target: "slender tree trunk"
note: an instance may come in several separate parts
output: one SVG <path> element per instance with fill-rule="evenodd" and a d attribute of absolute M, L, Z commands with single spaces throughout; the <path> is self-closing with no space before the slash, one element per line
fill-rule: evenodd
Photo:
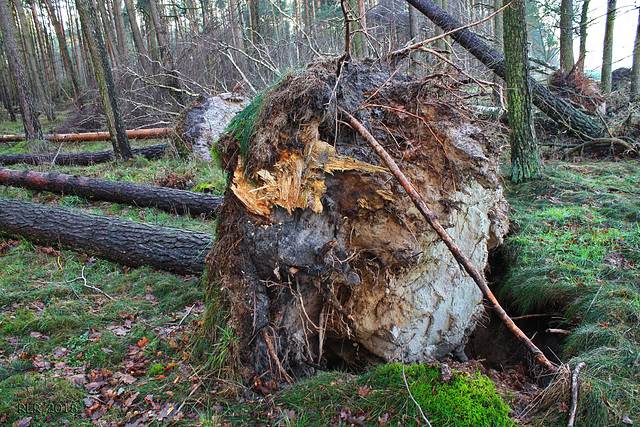
<path fill-rule="evenodd" d="M 8 0 L 0 0 L 0 28 L 2 31 L 5 48 L 7 55 L 10 73 L 13 77 L 19 100 L 22 113 L 23 126 L 28 140 L 40 140 L 42 137 L 42 130 L 35 110 L 33 104 L 31 92 L 25 74 L 25 68 L 18 50 L 16 38 L 16 30 L 10 5 Z"/>
<path fill-rule="evenodd" d="M 17 120 L 13 107 L 12 102 L 12 90 L 11 77 L 6 71 L 4 60 L 4 58 L 0 50 L 0 94 L 2 98 L 4 105 L 9 115 L 11 122 L 16 122 Z"/>
<path fill-rule="evenodd" d="M 51 102 L 51 98 L 45 86 L 45 81 L 42 67 L 36 65 L 37 56 L 35 46 L 33 30 L 27 19 L 21 0 L 13 0 L 21 30 L 20 32 L 25 50 L 24 54 L 27 67 L 31 70 L 30 75 L 42 108 L 50 122 L 55 119 L 53 103 Z"/>
<path fill-rule="evenodd" d="M 111 69 L 109 59 L 101 32 L 96 10 L 90 0 L 75 0 L 85 36 L 87 40 L 96 79 L 100 93 L 115 154 L 118 160 L 126 160 L 133 157 L 131 149 L 120 112 Z"/>
<path fill-rule="evenodd" d="M 130 205 L 141 207 L 154 207 L 171 213 L 199 215 L 210 217 L 216 216 L 216 212 L 224 200 L 222 196 L 198 193 L 182 190 L 123 182 L 119 182 L 55 173 L 41 173 L 0 168 L 0 185 L 18 187 L 38 191 L 46 191 L 84 197 L 90 199 Z"/>
<path fill-rule="evenodd" d="M 118 49 L 120 56 L 124 58 L 127 52 L 127 47 L 125 34 L 124 27 L 124 21 L 122 15 L 122 6 L 120 0 L 113 0 L 109 4 L 111 8 L 111 13 L 113 16 L 115 23 L 117 42 Z"/>
<path fill-rule="evenodd" d="M 616 13 L 616 0 L 608 0 L 607 15 L 604 40 L 603 53 L 603 58 L 601 74 L 601 89 L 603 93 L 608 94 L 611 90 L 612 66 L 613 40 L 613 36 Z"/>
<path fill-rule="evenodd" d="M 261 40 L 260 10 L 259 0 L 248 0 L 249 15 L 250 21 L 250 32 L 251 36 L 250 38 L 254 45 L 257 45 Z"/>
<path fill-rule="evenodd" d="M 633 61 L 631 81 L 630 98 L 632 102 L 638 101 L 640 98 L 640 8 L 636 35 L 634 48 L 633 55 Z"/>
<path fill-rule="evenodd" d="M 547 88 L 530 78 L 530 83 L 533 93 L 533 101 L 536 106 L 556 122 L 571 129 L 579 135 L 585 135 L 590 137 L 599 136 L 604 133 L 604 129 L 600 124 L 590 117 L 576 109 L 565 101 L 552 94 Z M 505 68 L 504 57 L 497 51 L 489 46 L 479 37 L 469 30 L 464 29 L 454 33 L 450 36 L 463 47 L 500 77 L 505 79 Z M 431 0 L 406 0 L 437 25 L 447 32 L 462 27 L 462 24 L 457 21 L 440 8 Z"/>
<path fill-rule="evenodd" d="M 145 73 L 150 73 L 150 65 L 149 60 L 136 17 L 136 11 L 132 0 L 124 0 L 124 2 L 128 17 L 136 50 L 138 54 L 138 60 L 141 67 Z"/>
<path fill-rule="evenodd" d="M 213 235 L 181 229 L 157 226 L 111 217 L 77 212 L 73 210 L 39 205 L 39 204 L 0 198 L 0 234 L 27 239 L 38 244 L 60 246 L 93 254 L 110 261 L 134 267 L 148 265 L 155 268 L 180 274 L 199 274 L 203 272 L 206 259 L 215 239 Z"/>
<path fill-rule="evenodd" d="M 105 0 L 97 0 L 96 2 L 101 23 L 102 23 L 104 39 L 105 40 L 107 49 L 112 59 L 114 66 L 115 66 L 117 57 L 116 50 L 116 39 L 113 21 L 110 17 L 106 9 Z"/>
<path fill-rule="evenodd" d="M 509 137 L 511 148 L 511 157 L 512 169 L 511 178 L 514 183 L 518 183 L 540 178 L 540 160 L 533 126 L 532 103 L 528 65 L 528 49 L 525 13 L 526 8 L 525 0 L 513 0 L 511 6 L 504 11 L 504 44 L 508 110 L 508 115 L 510 131 Z"/>
<path fill-rule="evenodd" d="M 43 0 L 45 6 L 54 28 L 62 61 L 67 72 L 71 80 L 72 86 L 74 93 L 74 99 L 78 102 L 80 95 L 80 89 L 77 75 L 70 56 L 67 44 L 65 32 L 62 24 L 58 18 L 57 14 L 52 4 L 51 0 Z"/>
<path fill-rule="evenodd" d="M 588 16 L 588 12 L 590 0 L 584 0 L 583 2 L 580 23 L 580 41 L 579 54 L 581 59 L 586 57 L 586 42 L 587 36 Z M 580 71 L 583 72 L 584 70 L 584 58 L 580 64 Z"/>
<path fill-rule="evenodd" d="M 561 68 L 566 74 L 574 67 L 573 40 L 573 0 L 562 0 L 560 8 L 560 60 Z"/>

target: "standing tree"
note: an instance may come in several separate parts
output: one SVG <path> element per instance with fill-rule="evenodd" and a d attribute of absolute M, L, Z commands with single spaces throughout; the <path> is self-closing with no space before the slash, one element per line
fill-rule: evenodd
<path fill-rule="evenodd" d="M 584 0 L 583 3 L 580 22 L 580 40 L 579 55 L 579 59 L 586 57 L 586 44 L 588 21 L 588 12 L 590 0 Z M 584 60 L 580 62 L 580 71 L 584 71 Z"/>
<path fill-rule="evenodd" d="M 613 37 L 614 24 L 616 13 L 616 0 L 608 0 L 607 17 L 605 31 L 603 53 L 603 58 L 601 74 L 601 91 L 606 94 L 611 92 L 612 67 Z"/>
<path fill-rule="evenodd" d="M 510 130 L 511 159 L 512 167 L 511 178 L 514 183 L 518 183 L 539 178 L 541 174 L 539 155 L 533 126 L 532 107 L 532 95 L 529 81 L 528 50 L 525 13 L 525 0 L 513 0 L 511 6 L 504 10 L 504 37 L 505 69 L 507 88 L 508 116 Z"/>
<path fill-rule="evenodd" d="M 90 53 L 96 79 L 99 89 L 108 127 L 110 133 L 115 155 L 118 160 L 126 160 L 133 157 L 131 149 L 125 129 L 124 123 L 120 114 L 111 68 L 109 63 L 109 59 L 95 7 L 91 0 L 75 0 L 82 27 Z"/>
<path fill-rule="evenodd" d="M 566 74 L 574 67 L 573 40 L 573 19 L 574 15 L 573 8 L 573 0 L 562 0 L 560 8 L 560 62 L 561 68 Z"/>
<path fill-rule="evenodd" d="M 633 56 L 632 74 L 631 79 L 630 100 L 633 102 L 640 100 L 640 8 L 636 35 Z"/>
<path fill-rule="evenodd" d="M 124 2 L 128 17 L 133 38 L 136 51 L 138 55 L 138 60 L 143 72 L 149 73 L 151 65 L 148 58 L 147 53 L 136 17 L 135 6 L 134 8 L 133 0 L 124 0 Z"/>
<path fill-rule="evenodd" d="M 51 0 L 44 0 L 45 7 L 53 25 L 58 43 L 59 50 L 63 65 L 71 80 L 72 86 L 74 93 L 74 101 L 78 103 L 80 95 L 80 89 L 77 74 L 74 68 L 68 48 L 67 44 L 66 35 L 62 23 L 59 19 Z"/>
<path fill-rule="evenodd" d="M 13 77 L 22 113 L 22 117 L 26 138 L 29 140 L 42 140 L 42 130 L 35 110 L 33 104 L 32 95 L 25 74 L 25 68 L 20 54 L 18 50 L 16 38 L 16 29 L 12 11 L 8 0 L 0 0 L 0 29 L 2 32 L 10 73 Z"/>

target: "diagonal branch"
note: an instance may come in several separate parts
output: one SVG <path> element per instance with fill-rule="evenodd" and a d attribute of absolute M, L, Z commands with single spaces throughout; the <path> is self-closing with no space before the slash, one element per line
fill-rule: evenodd
<path fill-rule="evenodd" d="M 407 193 L 416 207 L 445 244 L 456 260 L 473 279 L 493 308 L 496 313 L 521 342 L 547 370 L 553 372 L 557 369 L 546 357 L 517 326 L 500 305 L 484 278 L 471 263 L 439 222 L 437 216 L 433 213 L 390 155 L 364 126 L 364 125 L 346 111 L 342 110 L 342 114 L 347 118 L 352 127 L 360 133 L 374 149 Z"/>

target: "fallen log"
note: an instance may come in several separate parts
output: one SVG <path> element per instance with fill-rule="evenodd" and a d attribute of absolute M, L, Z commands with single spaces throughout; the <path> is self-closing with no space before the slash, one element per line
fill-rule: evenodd
<path fill-rule="evenodd" d="M 505 64 L 503 55 L 485 43 L 479 36 L 467 29 L 463 25 L 437 5 L 431 0 L 406 0 L 409 3 L 444 31 L 450 34 L 453 39 L 502 79 L 505 79 Z M 605 135 L 605 128 L 599 122 L 578 110 L 566 101 L 550 92 L 547 88 L 530 77 L 530 82 L 535 106 L 557 123 L 572 130 L 577 134 L 588 139 Z"/>
<path fill-rule="evenodd" d="M 109 162 L 115 159 L 113 150 L 103 150 L 101 151 L 70 153 L 48 153 L 26 154 L 10 154 L 0 155 L 0 165 L 8 166 L 18 164 L 26 164 L 35 165 L 46 164 L 87 166 L 93 164 Z M 163 157 L 169 147 L 168 143 L 148 146 L 132 148 L 133 156 L 142 156 L 150 160 L 157 159 Z"/>
<path fill-rule="evenodd" d="M 111 140 L 109 132 L 89 132 L 87 133 L 65 134 L 48 134 L 44 135 L 44 140 L 55 142 L 77 142 L 100 141 L 106 141 Z M 143 139 L 169 137 L 172 133 L 174 128 L 153 128 L 149 129 L 127 130 L 126 132 L 129 139 Z M 0 135 L 0 143 L 17 142 L 24 141 L 27 137 L 23 134 L 15 134 L 13 135 Z"/>
<path fill-rule="evenodd" d="M 217 210 L 223 201 L 223 197 L 219 196 L 169 188 L 144 185 L 127 182 L 118 182 L 57 173 L 43 173 L 28 171 L 18 171 L 4 168 L 0 168 L 0 185 L 19 187 L 33 190 L 75 195 L 91 199 L 143 207 L 155 207 L 172 213 L 198 215 L 202 214 L 208 217 L 214 217 Z"/>
<path fill-rule="evenodd" d="M 158 269 L 178 274 L 199 274 L 203 272 L 206 256 L 214 241 L 213 235 L 181 229 L 157 226 L 113 217 L 85 213 L 57 207 L 51 207 L 29 202 L 0 198 L 0 234 L 9 237 L 26 239 L 40 245 L 51 245 L 88 253 L 113 262 L 133 267 L 148 265 Z"/>

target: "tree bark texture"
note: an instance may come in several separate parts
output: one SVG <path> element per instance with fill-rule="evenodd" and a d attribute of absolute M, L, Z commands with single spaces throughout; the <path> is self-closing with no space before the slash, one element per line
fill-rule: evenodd
<path fill-rule="evenodd" d="M 115 155 L 117 160 L 127 160 L 133 157 L 130 145 L 125 130 L 124 122 L 121 116 L 110 63 L 96 10 L 91 0 L 76 0 L 76 5 L 85 37 L 88 45 L 96 79 L 98 86 Z"/>
<path fill-rule="evenodd" d="M 578 60 L 582 59 L 580 66 L 580 71 L 583 72 L 584 70 L 584 59 L 586 56 L 586 41 L 587 37 L 588 17 L 588 12 L 589 8 L 590 0 L 583 0 L 580 22 L 580 37 L 579 56 Z"/>
<path fill-rule="evenodd" d="M 614 26 L 616 14 L 616 0 L 608 0 L 607 7 L 607 14 L 603 50 L 603 59 L 601 73 L 601 90 L 603 94 L 607 94 L 611 92 L 612 70 L 612 62 L 613 44 Z"/>
<path fill-rule="evenodd" d="M 16 33 L 16 29 L 9 0 L 0 0 L 0 28 L 2 32 L 10 72 L 15 84 L 22 113 L 23 126 L 28 140 L 40 140 L 42 137 L 42 130 L 34 106 L 31 91 L 25 73 L 25 68 L 17 46 Z"/>
<path fill-rule="evenodd" d="M 591 137 L 602 135 L 605 131 L 604 127 L 590 117 L 578 110 L 562 99 L 554 95 L 543 85 L 530 78 L 534 104 L 549 117 L 561 125 L 569 128 L 579 135 Z M 497 51 L 489 46 L 479 37 L 468 29 L 464 29 L 451 34 L 452 38 L 501 78 L 505 79 L 505 68 L 504 57 Z M 462 24 L 449 15 L 431 0 L 406 0 L 446 32 L 462 27 Z"/>
<path fill-rule="evenodd" d="M 76 142 L 85 141 L 105 141 L 110 140 L 111 137 L 109 132 L 89 132 L 85 133 L 65 134 L 47 134 L 43 136 L 44 140 L 55 142 L 67 142 L 72 141 Z M 161 138 L 171 136 L 173 131 L 173 128 L 154 128 L 150 129 L 126 130 L 127 137 L 133 139 Z M 26 136 L 23 134 L 17 134 L 15 135 L 0 135 L 0 143 L 17 142 L 25 140 Z"/>
<path fill-rule="evenodd" d="M 115 158 L 113 150 L 105 150 L 101 151 L 72 153 L 23 154 L 12 154 L 0 155 L 0 165 L 6 166 L 18 164 L 22 163 L 35 165 L 46 164 L 87 166 L 88 165 L 113 161 Z M 132 149 L 133 156 L 142 156 L 150 160 L 157 159 L 163 157 L 169 146 L 166 144 L 161 144 L 152 146 L 136 147 Z"/>
<path fill-rule="evenodd" d="M 504 45 L 509 126 L 510 130 L 509 137 L 511 149 L 511 159 L 512 167 L 511 178 L 514 183 L 519 183 L 540 177 L 540 163 L 534 128 L 528 61 L 528 49 L 525 13 L 525 0 L 513 0 L 511 6 L 504 10 Z"/>
<path fill-rule="evenodd" d="M 23 42 L 24 56 L 27 68 L 30 70 L 29 75 L 41 106 L 48 119 L 51 121 L 55 118 L 54 113 L 54 107 L 48 92 L 45 87 L 45 83 L 44 74 L 41 67 L 36 64 L 37 58 L 32 28 L 30 24 L 27 20 L 23 5 L 21 0 L 15 0 L 13 1 L 18 19 L 20 36 Z"/>
<path fill-rule="evenodd" d="M 37 244 L 63 247 L 87 253 L 121 264 L 133 267 L 148 265 L 158 269 L 179 274 L 199 274 L 203 272 L 206 256 L 214 241 L 213 235 L 180 229 L 158 226 L 106 216 L 83 213 L 68 209 L 45 206 L 29 202 L 0 198 L 0 234 L 27 239 Z"/>
<path fill-rule="evenodd" d="M 138 56 L 138 60 L 143 72 L 147 73 L 150 72 L 150 65 L 147 50 L 144 44 L 136 16 L 136 11 L 132 0 L 124 0 L 125 7 L 126 9 L 135 46 Z"/>
<path fill-rule="evenodd" d="M 154 207 L 172 213 L 198 215 L 202 215 L 213 218 L 223 201 L 223 197 L 219 196 L 169 188 L 130 183 L 131 182 L 118 182 L 57 173 L 43 173 L 28 171 L 22 171 L 0 168 L 0 185 L 19 187 L 37 191 L 46 191 L 84 197 L 90 199 L 137 206 L 142 207 Z"/>
<path fill-rule="evenodd" d="M 633 55 L 633 63 L 632 67 L 631 80 L 630 99 L 632 102 L 637 101 L 640 97 L 640 8 L 639 13 L 637 29 L 635 40 Z"/>
<path fill-rule="evenodd" d="M 573 0 L 561 0 L 560 11 L 560 63 L 562 71 L 567 73 L 574 67 L 573 40 Z"/>

